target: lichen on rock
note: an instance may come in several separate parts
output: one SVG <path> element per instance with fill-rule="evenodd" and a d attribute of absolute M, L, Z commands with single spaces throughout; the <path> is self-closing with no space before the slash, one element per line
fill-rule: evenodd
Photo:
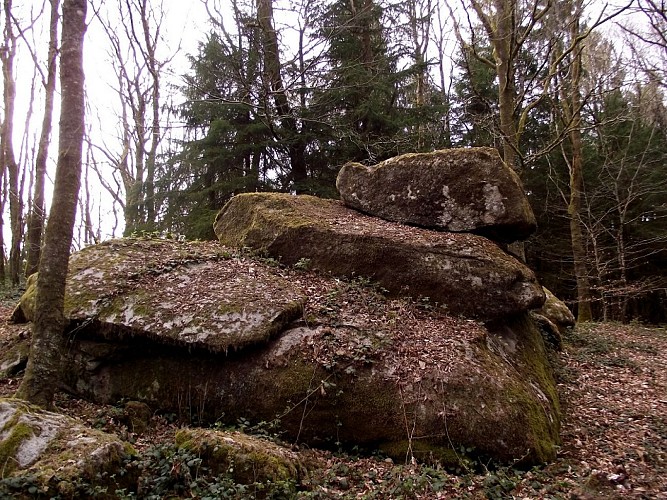
<path fill-rule="evenodd" d="M 346 205 L 367 214 L 396 222 L 444 231 L 473 232 L 506 243 L 527 238 L 536 228 L 535 218 L 518 176 L 504 163 L 494 148 L 457 148 L 424 153 L 410 153 L 388 159 L 374 166 L 367 166 L 357 163 L 346 163 L 338 174 L 336 185 Z"/>
<path fill-rule="evenodd" d="M 274 269 L 255 265 L 252 261 L 231 257 L 228 250 L 215 243 L 182 243 L 164 240 L 127 239 L 110 241 L 87 248 L 73 255 L 68 276 L 64 313 L 71 321 L 94 322 L 102 333 L 110 331 L 106 325 L 123 330 L 125 335 L 151 336 L 163 342 L 186 347 L 203 348 L 220 353 L 267 341 L 291 321 L 301 315 L 305 297 L 291 288 L 289 283 Z M 33 316 L 30 302 L 22 299 L 19 306 L 25 319 Z M 35 280 L 23 296 L 32 297 L 36 285 Z"/>
<path fill-rule="evenodd" d="M 121 441 L 116 437 L 87 427 L 74 419 L 55 413 L 41 410 L 22 401 L 13 399 L 0 399 L 0 469 L 2 478 L 29 474 L 42 491 L 55 495 L 62 492 L 68 485 L 85 478 L 93 484 L 97 483 L 104 473 L 117 470 L 124 456 L 134 453 L 132 447 Z"/>

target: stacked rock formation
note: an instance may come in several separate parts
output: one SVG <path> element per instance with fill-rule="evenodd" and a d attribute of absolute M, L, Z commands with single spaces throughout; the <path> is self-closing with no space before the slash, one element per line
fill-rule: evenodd
<path fill-rule="evenodd" d="M 106 403 L 125 399 L 141 401 L 156 409 L 192 415 L 201 421 L 275 422 L 286 438 L 316 446 L 341 445 L 383 450 L 393 457 L 456 463 L 464 449 L 481 458 L 534 464 L 554 459 L 559 439 L 559 402 L 544 343 L 528 311 L 544 304 L 544 293 L 532 271 L 497 245 L 528 236 L 535 221 L 517 179 L 491 149 L 467 149 L 398 157 L 370 169 L 350 163 L 341 170 L 337 184 L 345 202 L 275 193 L 254 193 L 235 196 L 219 213 L 213 226 L 221 244 L 138 239 L 115 240 L 81 250 L 71 258 L 65 312 L 75 331 L 68 354 L 65 389 L 81 396 Z M 15 319 L 31 319 L 31 287 L 21 301 Z M 421 171 L 427 180 L 412 180 Z"/>
<path fill-rule="evenodd" d="M 392 221 L 436 230 L 482 234 L 494 240 L 507 243 L 525 239 L 536 230 L 536 221 L 519 179 L 515 172 L 504 163 L 495 149 L 487 148 L 438 150 L 432 153 L 408 154 L 392 158 L 372 167 L 367 167 L 358 163 L 349 163 L 343 166 L 337 178 L 337 187 L 345 204 L 364 213 Z"/>

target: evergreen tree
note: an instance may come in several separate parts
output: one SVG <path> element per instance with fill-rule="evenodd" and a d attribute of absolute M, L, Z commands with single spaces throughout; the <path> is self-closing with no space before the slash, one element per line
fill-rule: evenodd
<path fill-rule="evenodd" d="M 325 136 L 320 138 L 319 144 L 324 155 L 330 164 L 339 166 L 348 161 L 360 161 L 373 163 L 410 150 L 407 130 L 416 123 L 416 115 L 408 105 L 402 91 L 407 85 L 412 70 L 397 71 L 397 56 L 391 53 L 388 43 L 387 29 L 383 24 L 383 9 L 372 0 L 353 2 L 346 0 L 334 0 L 324 11 L 319 21 L 319 36 L 327 41 L 326 61 L 328 65 L 323 84 L 318 91 L 314 93 L 312 106 L 318 116 L 322 117 L 326 125 Z"/>
<path fill-rule="evenodd" d="M 234 38 L 227 33 L 211 33 L 205 42 L 201 44 L 199 54 L 191 58 L 192 74 L 187 76 L 184 91 L 188 100 L 181 110 L 189 133 L 189 139 L 183 145 L 182 151 L 171 161 L 171 174 L 162 180 L 163 190 L 169 193 L 165 226 L 188 237 L 213 238 L 212 221 L 215 214 L 230 197 L 237 193 L 278 188 L 285 173 L 275 168 L 277 152 L 271 149 L 275 142 L 270 123 L 262 111 L 268 104 L 262 98 L 260 48 L 253 17 L 238 11 L 238 34 Z"/>

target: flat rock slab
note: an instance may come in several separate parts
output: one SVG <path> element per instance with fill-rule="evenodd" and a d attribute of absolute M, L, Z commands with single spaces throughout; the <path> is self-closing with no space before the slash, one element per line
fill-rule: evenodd
<path fill-rule="evenodd" d="M 458 232 L 473 232 L 506 243 L 527 238 L 536 228 L 536 221 L 518 176 L 504 163 L 494 148 L 462 148 L 423 153 L 407 154 L 389 159 L 370 167 L 357 163 L 349 163 L 343 166 L 338 175 L 337 186 L 345 205 L 368 214 L 388 220 L 433 229 Z"/>
<path fill-rule="evenodd" d="M 72 321 L 82 323 L 93 320 L 103 332 L 104 326 L 123 327 L 132 334 L 159 338 L 162 342 L 220 352 L 266 342 L 292 320 L 301 316 L 305 297 L 274 269 L 231 256 L 230 252 L 216 243 L 183 243 L 146 239 L 110 240 L 80 251 L 71 257 L 65 303 L 65 315 Z M 36 279 L 19 304 L 22 315 L 31 320 Z"/>
<path fill-rule="evenodd" d="M 217 216 L 214 228 L 221 244 L 236 247 L 247 247 L 281 260 L 285 264 L 306 263 L 316 269 L 340 276 L 357 276 L 369 278 L 395 295 L 407 295 L 445 307 L 449 313 L 484 319 L 491 319 L 515 314 L 543 305 L 544 294 L 532 271 L 486 238 L 468 233 L 445 233 L 415 228 L 362 215 L 338 201 L 276 193 L 253 193 L 239 195 L 230 200 Z"/>

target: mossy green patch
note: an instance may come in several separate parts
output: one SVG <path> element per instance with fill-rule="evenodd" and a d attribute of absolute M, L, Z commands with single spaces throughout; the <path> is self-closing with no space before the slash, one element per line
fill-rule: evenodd
<path fill-rule="evenodd" d="M 214 225 L 216 235 L 221 243 L 234 247 L 244 247 L 249 245 L 252 249 L 261 254 L 267 251 L 273 237 L 286 228 L 292 230 L 304 227 L 317 227 L 324 224 L 324 219 L 318 217 L 312 208 L 324 208 L 335 202 L 306 195 L 302 195 L 298 197 L 283 193 L 244 193 L 236 196 L 222 208 L 216 217 Z M 272 235 L 266 233 L 266 227 L 275 229 Z M 258 205 L 262 207 L 261 211 L 254 210 Z M 236 220 L 242 220 L 243 224 L 236 224 Z"/>
<path fill-rule="evenodd" d="M 303 473 L 303 466 L 299 460 L 298 455 L 274 443 L 238 432 L 230 432 L 200 429 L 182 429 L 176 433 L 175 441 L 178 446 L 187 450 L 202 458 L 204 465 L 217 474 L 229 474 L 237 482 L 244 484 L 250 484 L 269 481 L 275 483 L 279 482 L 296 481 Z"/>
<path fill-rule="evenodd" d="M 18 466 L 18 462 L 16 455 L 21 445 L 27 440 L 33 437 L 35 433 L 31 426 L 21 422 L 16 422 L 8 429 L 8 435 L 1 440 L 0 445 L 0 477 L 3 478 L 12 473 Z M 7 432 L 7 424 L 3 432 Z"/>
<path fill-rule="evenodd" d="M 82 423 L 60 414 L 45 411 L 15 399 L 0 399 L 0 418 L 4 423 L 1 434 L 0 453 L 0 474 L 3 479 L 10 478 L 30 477 L 35 487 L 46 495 L 55 496 L 62 487 L 76 483 L 83 478 L 96 484 L 104 477 L 108 478 L 118 471 L 124 458 L 133 452 L 132 448 L 124 445 L 117 437 L 87 428 Z"/>
<path fill-rule="evenodd" d="M 526 453 L 520 460 L 525 463 L 542 463 L 555 459 L 557 448 L 560 443 L 560 404 L 552 367 L 549 362 L 543 338 L 537 330 L 529 315 L 525 314 L 506 320 L 502 326 L 491 326 L 492 335 L 509 336 L 509 342 L 515 345 L 515 352 L 508 359 L 521 376 L 504 383 L 501 398 L 511 403 L 508 408 L 514 408 L 514 415 L 509 415 L 508 422 L 524 431 L 529 439 L 526 443 Z"/>

